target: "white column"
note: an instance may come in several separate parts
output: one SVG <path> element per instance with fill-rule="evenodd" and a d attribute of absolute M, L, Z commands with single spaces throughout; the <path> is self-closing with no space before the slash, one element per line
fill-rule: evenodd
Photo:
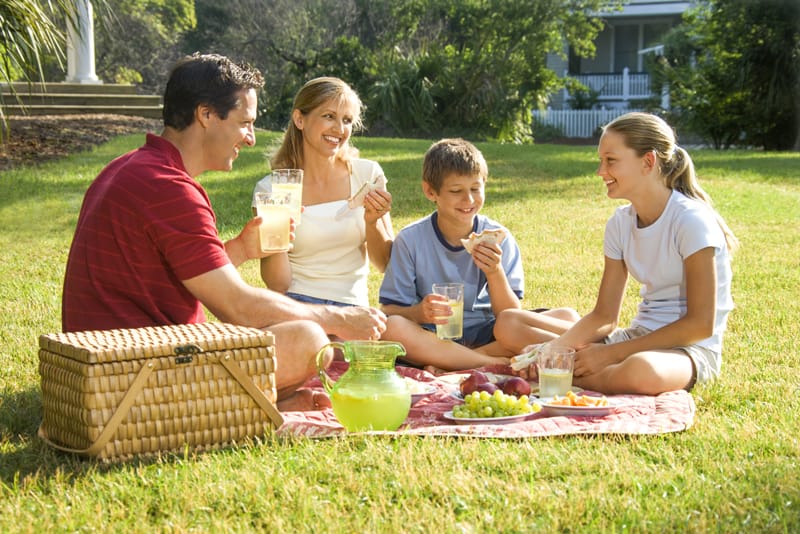
<path fill-rule="evenodd" d="M 669 110 L 671 102 L 670 101 L 670 90 L 669 92 L 670 87 L 668 83 L 664 83 L 662 86 L 661 95 L 661 108 L 665 110 Z"/>
<path fill-rule="evenodd" d="M 67 22 L 68 29 L 67 42 L 67 82 L 87 84 L 98 84 L 103 82 L 96 76 L 95 67 L 94 32 L 93 27 L 93 9 L 90 0 L 74 0 L 75 6 L 75 21 L 78 27 L 74 27 L 71 21 Z"/>
<path fill-rule="evenodd" d="M 630 91 L 630 87 L 629 68 L 626 66 L 623 70 L 622 93 L 622 98 L 626 103 L 629 99 Z"/>

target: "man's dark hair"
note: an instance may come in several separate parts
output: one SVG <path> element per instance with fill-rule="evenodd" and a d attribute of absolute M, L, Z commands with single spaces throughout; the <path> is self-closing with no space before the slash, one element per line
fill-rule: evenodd
<path fill-rule="evenodd" d="M 215 54 L 202 54 L 196 53 L 182 59 L 174 66 L 166 86 L 163 105 L 163 124 L 181 131 L 193 123 L 195 110 L 198 105 L 209 105 L 221 119 L 226 119 L 229 112 L 237 106 L 240 91 L 248 89 L 260 89 L 264 84 L 264 78 L 258 70 L 245 63 L 236 63 L 224 56 Z"/>

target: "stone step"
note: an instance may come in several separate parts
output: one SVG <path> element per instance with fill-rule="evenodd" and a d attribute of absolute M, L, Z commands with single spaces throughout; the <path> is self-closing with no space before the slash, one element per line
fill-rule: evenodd
<path fill-rule="evenodd" d="M 65 115 L 112 114 L 143 117 L 148 118 L 154 118 L 158 119 L 162 117 L 162 111 L 161 106 L 141 106 L 119 105 L 111 106 L 89 105 L 33 105 L 29 106 L 9 105 L 4 105 L 3 110 L 4 114 L 8 116 L 29 115 L 29 116 L 44 115 Z"/>
<path fill-rule="evenodd" d="M 19 94 L 59 93 L 82 94 L 137 94 L 137 86 L 130 84 L 89 84 L 50 82 L 43 83 L 13 82 L 12 84 L 0 83 L 0 91 L 3 95 L 12 94 L 12 89 Z"/>
<path fill-rule="evenodd" d="M 31 84 L 16 82 L 13 87 L 8 84 L 0 84 L 0 98 L 4 115 L 53 115 L 76 114 L 118 114 L 160 119 L 162 115 L 161 97 L 154 95 L 141 95 L 136 93 L 136 86 L 119 84 L 81 84 L 59 83 Z"/>
<path fill-rule="evenodd" d="M 60 105 L 109 106 L 117 105 L 136 106 L 160 106 L 161 101 L 160 97 L 148 95 L 82 94 L 60 93 L 34 94 L 23 94 L 17 93 L 16 97 L 4 95 L 4 103 L 14 103 L 25 106 L 42 105 Z"/>

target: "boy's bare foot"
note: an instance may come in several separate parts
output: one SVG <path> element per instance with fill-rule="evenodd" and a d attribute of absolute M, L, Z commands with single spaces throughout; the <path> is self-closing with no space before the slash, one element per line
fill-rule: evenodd
<path fill-rule="evenodd" d="M 298 390 L 290 396 L 284 399 L 279 400 L 277 404 L 278 409 L 282 412 L 289 411 L 313 411 L 322 410 L 332 407 L 331 402 L 328 396 L 324 393 L 305 388 Z"/>
<path fill-rule="evenodd" d="M 423 369 L 428 372 L 436 376 L 446 373 L 447 371 L 432 365 L 428 365 L 423 367 Z"/>

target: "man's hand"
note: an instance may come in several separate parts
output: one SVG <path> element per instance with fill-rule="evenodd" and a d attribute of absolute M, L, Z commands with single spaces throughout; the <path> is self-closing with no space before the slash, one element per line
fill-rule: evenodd
<path fill-rule="evenodd" d="M 277 254 L 285 253 L 287 251 L 277 251 L 263 252 L 261 249 L 260 234 L 259 229 L 262 221 L 261 217 L 256 216 L 247 222 L 238 236 L 226 242 L 225 245 L 226 252 L 233 265 L 237 267 L 248 260 L 262 258 Z M 290 228 L 290 241 L 294 240 L 296 227 L 294 219 L 291 219 Z M 291 242 L 288 250 L 292 248 Z"/>
<path fill-rule="evenodd" d="M 345 340 L 378 340 L 386 329 L 386 315 L 381 311 L 375 308 L 358 306 L 352 307 L 328 306 L 324 314 L 322 326 L 327 332 Z"/>

